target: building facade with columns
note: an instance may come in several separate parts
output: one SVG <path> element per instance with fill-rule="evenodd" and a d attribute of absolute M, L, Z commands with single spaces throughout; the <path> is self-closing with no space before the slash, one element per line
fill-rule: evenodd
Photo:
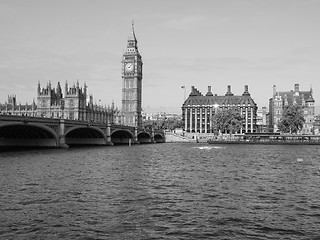
<path fill-rule="evenodd" d="M 282 117 L 285 107 L 289 105 L 298 105 L 302 109 L 305 122 L 301 131 L 301 133 L 308 134 L 313 134 L 313 127 L 315 111 L 315 101 L 313 98 L 313 92 L 311 87 L 309 91 L 301 91 L 298 83 L 294 85 L 294 90 L 284 91 L 277 91 L 276 85 L 273 86 L 273 97 L 269 99 L 269 132 L 278 132 L 278 124 Z"/>
<path fill-rule="evenodd" d="M 203 135 L 213 134 L 216 128 L 213 117 L 217 112 L 233 108 L 237 109 L 243 117 L 243 125 L 239 133 L 251 133 L 256 132 L 256 127 L 257 105 L 251 97 L 246 84 L 242 95 L 234 95 L 231 91 L 231 85 L 227 86 L 227 91 L 225 95 L 221 95 L 213 94 L 209 85 L 208 90 L 205 96 L 193 86 L 191 88 L 191 92 L 185 101 L 182 106 L 182 115 L 184 130 L 187 134 L 191 133 Z"/>

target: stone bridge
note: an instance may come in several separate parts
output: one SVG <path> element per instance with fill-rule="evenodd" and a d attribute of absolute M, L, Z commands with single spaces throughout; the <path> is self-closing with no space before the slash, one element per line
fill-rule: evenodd
<path fill-rule="evenodd" d="M 82 121 L 69 120 L 65 119 L 43 118 L 6 115 L 0 115 L 0 147 L 66 147 L 74 145 L 103 145 L 145 143 L 160 143 L 165 142 L 165 136 L 163 130 L 146 129 L 128 126 L 101 123 Z"/>

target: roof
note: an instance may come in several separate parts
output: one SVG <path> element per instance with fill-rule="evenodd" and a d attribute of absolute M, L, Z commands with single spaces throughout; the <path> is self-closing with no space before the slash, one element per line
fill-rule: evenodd
<path fill-rule="evenodd" d="M 183 107 L 192 106 L 215 106 L 219 105 L 220 107 L 223 106 L 231 106 L 246 105 L 255 106 L 256 104 L 252 98 L 251 97 L 248 91 L 246 91 L 241 95 L 234 95 L 230 92 L 229 91 L 224 95 L 214 95 L 210 92 L 207 93 L 204 97 L 197 89 L 193 87 L 191 92 L 189 96 L 185 101 L 183 104 Z"/>
<path fill-rule="evenodd" d="M 308 91 L 304 91 L 294 92 L 292 89 L 291 91 L 277 92 L 276 96 L 281 96 L 281 98 L 284 102 L 287 101 L 289 105 L 293 105 L 291 104 L 295 103 L 299 105 L 303 105 L 302 104 L 303 101 L 308 102 L 314 102 L 314 100 L 312 94 L 312 90 Z"/>

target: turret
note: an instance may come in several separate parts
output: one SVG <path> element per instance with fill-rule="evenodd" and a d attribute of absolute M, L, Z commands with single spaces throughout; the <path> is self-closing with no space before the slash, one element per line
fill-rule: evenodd
<path fill-rule="evenodd" d="M 62 98 L 62 92 L 60 84 L 60 82 L 58 82 L 56 89 L 56 91 L 58 99 Z"/>
<path fill-rule="evenodd" d="M 38 85 L 37 91 L 38 95 L 40 95 L 41 89 L 40 82 L 39 80 Z"/>
<path fill-rule="evenodd" d="M 68 93 L 68 84 L 66 80 L 65 87 L 65 95 L 69 94 Z"/>
<path fill-rule="evenodd" d="M 127 47 L 130 48 L 134 47 L 137 51 L 138 50 L 137 41 L 135 34 L 134 27 L 134 23 L 132 20 L 132 30 L 131 35 L 128 39 L 128 43 Z"/>
<path fill-rule="evenodd" d="M 87 86 L 85 81 L 84 83 L 84 92 L 85 98 L 87 95 Z"/>

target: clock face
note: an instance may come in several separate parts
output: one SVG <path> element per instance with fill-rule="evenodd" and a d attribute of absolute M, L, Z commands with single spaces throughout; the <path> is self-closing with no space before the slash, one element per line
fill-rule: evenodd
<path fill-rule="evenodd" d="M 134 67 L 133 63 L 127 63 L 125 66 L 125 71 L 128 72 L 132 72 L 133 71 L 133 67 Z"/>

